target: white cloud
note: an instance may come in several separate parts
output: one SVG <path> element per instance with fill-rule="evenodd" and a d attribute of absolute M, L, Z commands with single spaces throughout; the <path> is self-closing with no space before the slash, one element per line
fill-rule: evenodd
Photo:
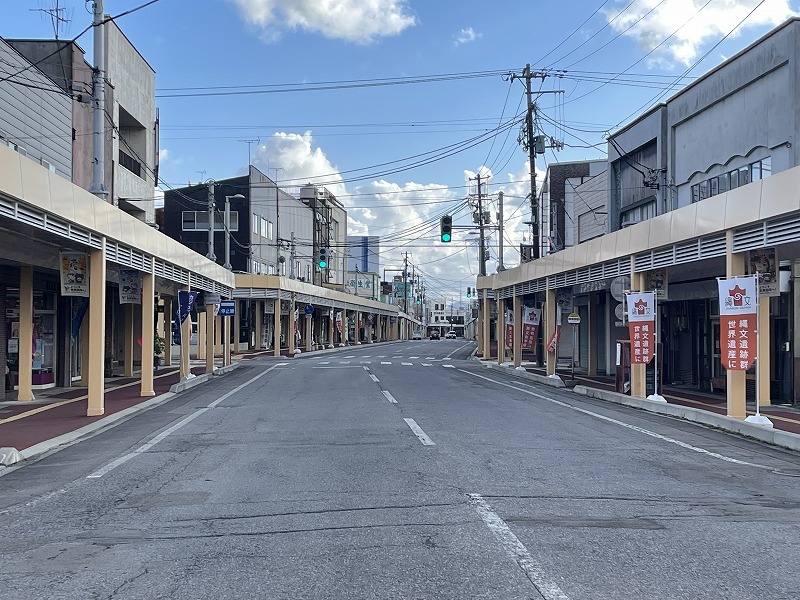
<path fill-rule="evenodd" d="M 454 45 L 459 45 L 468 43 L 476 41 L 478 38 L 482 37 L 482 34 L 475 31 L 471 26 L 467 28 L 462 28 L 456 36 L 454 43 Z"/>
<path fill-rule="evenodd" d="M 169 158 L 169 153 L 168 149 L 164 148 L 163 148 L 159 150 L 159 162 L 161 163 L 166 162 Z"/>
<path fill-rule="evenodd" d="M 729 32 L 757 6 L 760 0 L 713 0 L 704 8 L 707 0 L 641 0 L 633 5 L 610 25 L 615 31 L 620 32 L 632 27 L 625 35 L 633 39 L 648 52 L 655 48 L 670 35 L 678 31 L 657 50 L 651 64 L 663 65 L 675 62 L 688 66 L 700 56 L 706 43 L 718 40 Z M 789 0 L 766 0 L 730 37 L 738 36 L 742 28 L 775 26 L 796 13 L 792 11 Z M 613 19 L 629 2 L 620 0 L 616 8 L 604 11 L 607 21 Z M 654 8 L 653 13 L 643 16 Z"/>
<path fill-rule="evenodd" d="M 406 0 L 230 0 L 238 6 L 245 20 L 260 29 L 265 39 L 271 41 L 277 39 L 283 30 L 300 29 L 327 37 L 362 44 L 368 44 L 381 37 L 397 35 L 416 24 L 416 19 L 409 9 Z"/>
<path fill-rule="evenodd" d="M 342 175 L 320 147 L 316 146 L 311 131 L 303 134 L 276 133 L 253 151 L 253 164 L 272 178 L 276 177 L 289 191 L 309 181 L 325 184 L 348 209 L 348 235 L 376 235 L 381 237 L 380 269 L 401 268 L 404 252 L 409 251 L 409 260 L 423 276 L 430 290 L 429 297 L 459 298 L 467 286 L 472 286 L 478 273 L 477 236 L 469 235 L 467 230 L 456 230 L 452 244 L 443 244 L 438 241 L 438 218 L 448 208 L 457 208 L 465 196 L 467 190 L 436 182 L 392 181 L 382 179 L 346 185 Z M 520 168 L 514 173 L 499 174 L 490 180 L 489 193 L 492 199 L 486 207 L 495 219 L 497 191 L 505 191 L 505 266 L 509 267 L 519 263 L 518 248 L 528 230 L 522 222 L 530 218 L 528 194 L 530 187 L 527 163 L 520 163 Z M 491 232 L 488 238 L 491 256 L 486 268 L 490 274 L 495 271 L 497 258 L 497 232 Z M 471 210 L 462 209 L 454 212 L 456 225 L 472 224 Z M 463 182 L 466 186 L 475 173 L 465 169 Z M 509 182 L 501 185 L 491 184 L 495 180 Z M 487 168 L 481 168 L 482 175 L 489 175 Z M 543 173 L 538 174 L 541 183 Z"/>

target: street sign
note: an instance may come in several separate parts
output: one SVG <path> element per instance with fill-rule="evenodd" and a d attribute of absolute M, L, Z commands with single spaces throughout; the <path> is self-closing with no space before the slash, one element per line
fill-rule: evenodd
<path fill-rule="evenodd" d="M 567 318 L 568 325 L 569 324 L 574 325 L 579 325 L 581 321 L 581 318 L 579 314 L 574 312 L 570 314 L 569 314 Z"/>
<path fill-rule="evenodd" d="M 234 316 L 236 307 L 236 300 L 224 300 L 220 302 L 219 313 L 217 313 L 221 316 Z"/>
<path fill-rule="evenodd" d="M 306 305 L 304 309 L 304 313 L 307 315 L 309 315 L 313 314 L 313 311 L 314 309 L 312 305 Z"/>
<path fill-rule="evenodd" d="M 210 293 L 206 292 L 204 295 L 205 304 L 207 305 L 216 304 L 220 304 L 221 300 L 220 294 L 216 293 Z"/>

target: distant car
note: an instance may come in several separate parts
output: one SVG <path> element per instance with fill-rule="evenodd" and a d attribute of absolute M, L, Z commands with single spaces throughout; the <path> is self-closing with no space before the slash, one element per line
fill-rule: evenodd
<path fill-rule="evenodd" d="M 430 340 L 438 340 L 440 339 L 440 335 L 438 331 L 433 331 L 430 335 Z"/>
<path fill-rule="evenodd" d="M 456 333 L 453 331 L 448 331 L 445 335 L 445 339 L 456 339 Z"/>
<path fill-rule="evenodd" d="M 418 331 L 412 333 L 412 340 L 421 340 L 423 339 L 422 332 Z"/>

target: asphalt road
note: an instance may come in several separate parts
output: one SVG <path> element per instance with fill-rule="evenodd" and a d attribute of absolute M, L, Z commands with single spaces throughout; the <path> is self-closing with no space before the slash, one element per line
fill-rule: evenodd
<path fill-rule="evenodd" d="M 797 599 L 800 545 L 800 456 L 699 426 L 524 383 L 467 359 L 474 347 L 461 340 L 423 341 L 356 348 L 291 360 L 261 359 L 104 433 L 0 477 L 0 599 L 46 598 L 471 599 L 623 600 L 662 599 Z"/>

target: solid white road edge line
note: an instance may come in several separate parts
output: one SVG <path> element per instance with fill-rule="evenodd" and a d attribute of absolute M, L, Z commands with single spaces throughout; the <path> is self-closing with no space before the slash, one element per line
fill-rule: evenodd
<path fill-rule="evenodd" d="M 536 563 L 527 549 L 502 519 L 479 494 L 469 494 L 470 502 L 492 533 L 518 565 L 545 600 L 569 600 L 568 596 L 562 591 L 558 585 L 548 579 L 544 574 L 541 566 Z"/>
<path fill-rule="evenodd" d="M 397 404 L 397 400 L 393 397 L 391 393 L 385 390 L 382 390 L 383 395 L 387 398 L 387 400 L 391 403 Z"/>
<path fill-rule="evenodd" d="M 422 443 L 424 445 L 437 445 L 433 441 L 419 426 L 414 419 L 408 418 L 404 418 L 404 420 L 409 427 Z"/>
<path fill-rule="evenodd" d="M 471 345 L 471 343 L 467 343 L 469 344 L 465 344 L 448 354 L 447 357 L 451 357 L 452 355 L 466 347 Z"/>
<path fill-rule="evenodd" d="M 145 452 L 160 442 L 172 433 L 176 431 L 210 409 L 214 408 L 227 398 L 261 378 L 279 366 L 284 366 L 288 363 L 277 363 L 268 369 L 228 392 L 207 406 L 196 411 L 161 433 L 151 440 L 129 453 L 123 456 L 118 458 L 90 474 L 85 478 L 99 478 L 121 465 L 127 462 L 136 456 Z"/>
<path fill-rule="evenodd" d="M 740 460 L 701 448 L 625 422 L 581 408 L 566 403 L 522 388 L 467 371 L 463 369 L 458 370 L 462 372 L 491 382 L 501 386 L 508 387 L 535 397 L 570 409 L 644 434 L 698 453 L 731 463 L 764 469 L 773 470 L 773 468 L 767 466 Z"/>

